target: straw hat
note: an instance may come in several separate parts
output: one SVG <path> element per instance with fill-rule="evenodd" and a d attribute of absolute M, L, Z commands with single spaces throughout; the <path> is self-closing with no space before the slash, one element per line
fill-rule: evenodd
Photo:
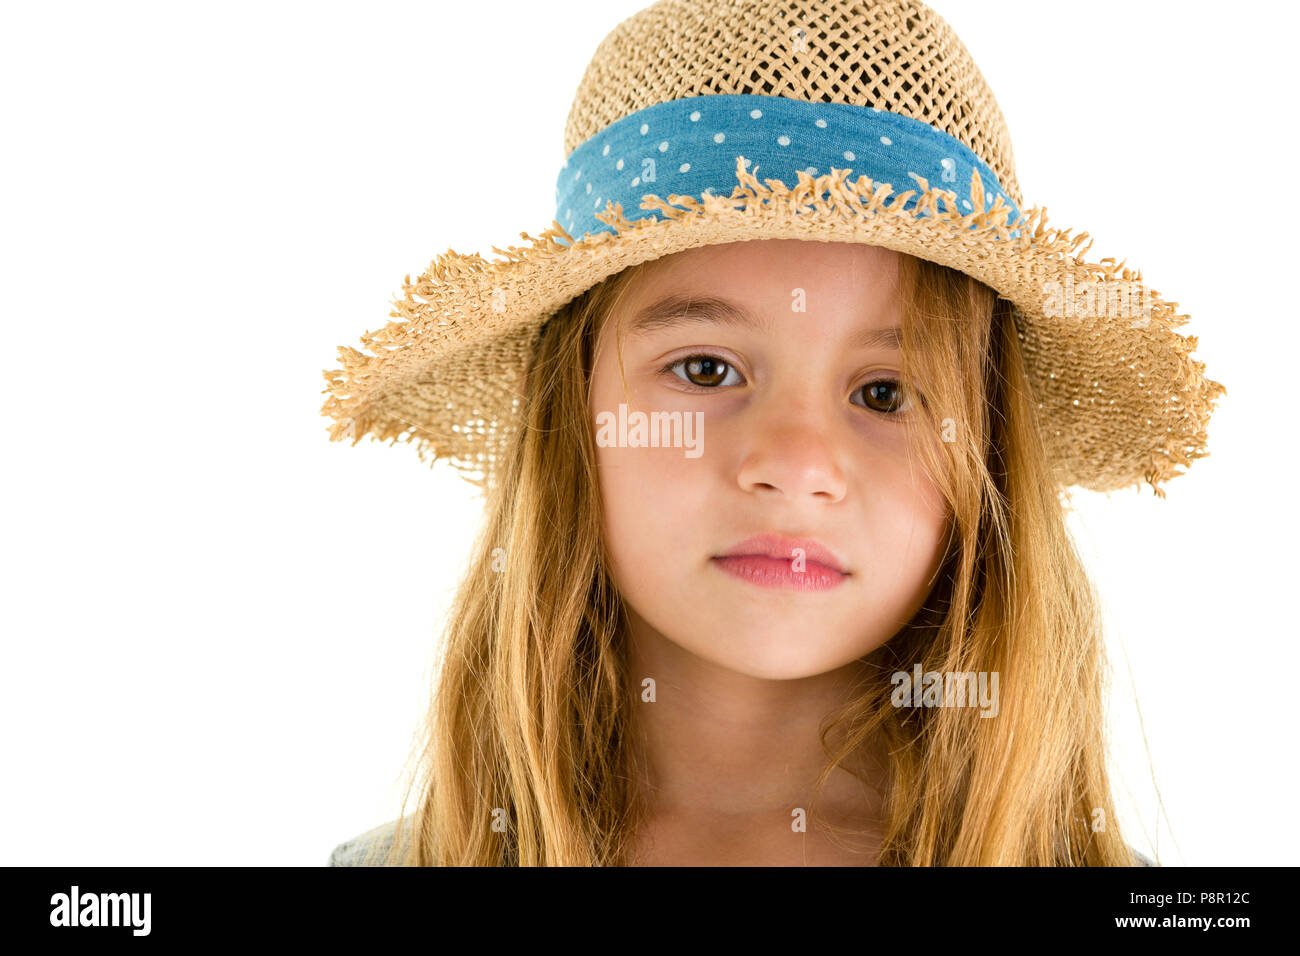
<path fill-rule="evenodd" d="M 1047 448 L 1062 486 L 1108 491 L 1146 482 L 1163 498 L 1160 484 L 1206 453 L 1206 426 L 1218 396 L 1226 392 L 1191 355 L 1198 341 L 1173 331 L 1189 320 L 1120 261 L 1087 262 L 1087 234 L 1047 227 L 1043 208 L 1023 209 L 1006 122 L 984 78 L 947 22 L 914 0 L 662 0 L 619 24 L 597 48 L 576 93 L 566 124 L 552 226 L 490 259 L 447 251 L 412 284 L 408 274 L 387 326 L 361 336 L 364 351 L 340 347 L 340 368 L 325 372 L 330 438 L 355 442 L 363 436 L 414 443 L 422 458 L 445 459 L 478 488 L 492 490 L 518 415 L 518 396 L 537 335 L 548 317 L 578 294 L 631 265 L 702 245 L 762 238 L 856 242 L 886 247 L 964 271 L 1012 303 Z"/>

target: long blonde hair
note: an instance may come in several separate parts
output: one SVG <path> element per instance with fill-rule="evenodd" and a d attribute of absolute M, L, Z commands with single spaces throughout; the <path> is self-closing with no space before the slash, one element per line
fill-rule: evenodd
<path fill-rule="evenodd" d="M 887 754 L 881 865 L 1132 865 L 1133 855 L 1121 837 L 1107 775 L 1104 727 L 1105 658 L 1096 596 L 1066 526 L 1062 502 L 1040 439 L 1011 306 L 983 285 L 959 272 L 905 255 L 900 275 L 904 306 L 903 375 L 920 384 L 926 401 L 907 427 L 944 434 L 944 442 L 912 442 L 952 508 L 948 552 L 930 598 L 905 629 L 861 661 L 868 678 L 856 698 L 822 725 L 827 764 L 817 790 L 837 765 L 855 773 L 856 757 L 871 746 Z M 622 865 L 645 813 L 637 785 L 636 691 L 625 672 L 626 620 L 601 533 L 601 503 L 589 402 L 593 350 L 601 325 L 642 267 L 608 278 L 557 312 L 541 330 L 522 396 L 520 428 L 448 618 L 441 661 L 395 840 L 384 862 L 414 865 Z M 925 671 L 1000 674 L 999 714 L 987 720 L 970 707 L 901 708 L 892 705 L 890 675 L 920 663 Z M 413 816 L 404 815 L 412 795 L 419 800 Z"/>

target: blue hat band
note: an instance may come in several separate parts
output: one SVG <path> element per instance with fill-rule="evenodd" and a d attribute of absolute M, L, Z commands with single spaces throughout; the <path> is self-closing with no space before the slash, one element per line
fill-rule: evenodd
<path fill-rule="evenodd" d="M 968 194 L 973 172 L 978 172 L 985 189 L 985 209 L 1000 199 L 1012 210 L 1008 225 L 1020 216 L 990 168 L 963 143 L 919 120 L 875 108 L 751 94 L 713 94 L 657 103 L 617 120 L 574 149 L 557 178 L 555 220 L 574 237 L 614 229 L 595 217 L 610 202 L 622 204 L 624 216 L 632 221 L 656 214 L 639 207 L 644 194 L 730 195 L 736 184 L 736 157 L 745 156 L 747 170 L 760 181 L 777 178 L 790 187 L 797 183 L 799 169 L 817 177 L 842 168 L 892 186 L 894 194 L 917 189 L 916 176 L 933 186 L 954 191 L 960 214 L 976 213 Z M 903 208 L 914 208 L 921 197 L 913 195 Z"/>

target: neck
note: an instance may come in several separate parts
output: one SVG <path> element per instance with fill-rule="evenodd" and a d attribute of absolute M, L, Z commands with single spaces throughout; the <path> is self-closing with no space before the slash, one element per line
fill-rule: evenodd
<path fill-rule="evenodd" d="M 628 646 L 629 676 L 642 749 L 640 770 L 643 796 L 649 813 L 731 817 L 780 815 L 788 819 L 794 808 L 809 809 L 819 776 L 831 760 L 821 742 L 820 730 L 827 717 L 850 700 L 860 669 L 858 662 L 828 673 L 800 679 L 774 680 L 742 674 L 696 656 L 668 639 L 631 612 Z M 841 766 L 833 770 L 818 794 L 818 811 L 841 820 L 874 819 L 879 811 L 883 765 L 877 752 L 859 756 L 855 766 L 868 784 Z M 644 699 L 643 679 L 654 679 L 654 702 Z M 837 735 L 826 738 L 832 753 L 839 739 Z"/>

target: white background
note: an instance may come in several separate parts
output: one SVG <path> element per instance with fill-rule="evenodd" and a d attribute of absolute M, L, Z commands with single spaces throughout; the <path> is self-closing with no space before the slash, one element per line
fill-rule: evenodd
<path fill-rule="evenodd" d="M 318 407 L 336 348 L 387 322 L 391 298 L 446 248 L 486 253 L 548 226 L 567 110 L 591 51 L 641 0 L 445 3 L 6 4 L 0 23 L 0 314 L 3 320 L 3 692 L 0 696 L 0 864 L 322 864 L 334 844 L 396 816 L 400 776 L 431 675 L 434 638 L 479 517 L 472 489 L 441 464 L 431 471 L 407 445 L 329 443 Z M 1167 501 L 1146 492 L 1077 493 L 1074 525 L 1106 602 L 1114 668 L 1113 738 L 1118 784 L 1134 844 L 1172 864 L 1296 864 L 1294 543 L 1296 292 L 1296 145 L 1289 135 L 1295 114 L 1295 15 L 1285 3 L 933 1 L 979 62 L 1009 120 L 1025 201 L 1097 239 L 1090 256 L 1125 258 L 1189 314 L 1210 374 L 1230 389 L 1210 425 L 1210 456 L 1169 484 Z"/>

